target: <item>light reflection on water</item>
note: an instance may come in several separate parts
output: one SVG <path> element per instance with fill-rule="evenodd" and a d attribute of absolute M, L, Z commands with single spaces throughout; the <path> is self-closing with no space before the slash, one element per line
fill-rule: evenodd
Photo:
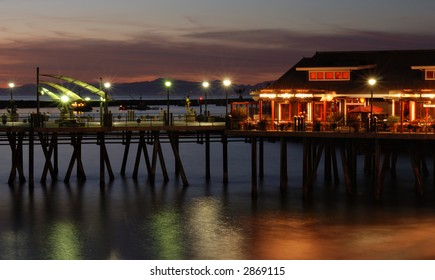
<path fill-rule="evenodd" d="M 359 195 L 351 201 L 346 198 L 344 185 L 324 187 L 320 170 L 312 201 L 306 203 L 301 199 L 300 178 L 300 145 L 289 144 L 289 187 L 287 193 L 281 196 L 279 190 L 278 164 L 274 157 L 279 151 L 278 144 L 266 143 L 266 179 L 259 183 L 259 196 L 257 202 L 250 199 L 250 164 L 242 164 L 250 158 L 250 146 L 244 143 L 230 143 L 230 182 L 226 188 L 222 186 L 220 144 L 212 144 L 212 182 L 206 185 L 204 177 L 204 159 L 196 144 L 183 144 L 182 155 L 190 184 L 189 188 L 183 188 L 180 178 L 175 180 L 170 151 L 163 147 L 171 182 L 165 184 L 158 172 L 155 187 L 149 186 L 143 170 L 137 181 L 130 179 L 131 165 L 125 179 L 119 176 L 101 193 L 98 181 L 98 149 L 93 146 L 83 146 L 83 155 L 87 181 L 81 185 L 73 179 L 68 186 L 60 182 L 69 160 L 60 161 L 60 181 L 46 186 L 36 184 L 34 194 L 29 194 L 27 184 L 10 188 L 5 182 L 10 168 L 6 159 L 0 163 L 0 258 L 5 259 L 435 259 L 435 211 L 433 189 L 426 186 L 427 194 L 424 201 L 418 202 L 413 196 L 413 181 L 406 168 L 397 173 L 402 176 L 395 181 L 388 178 L 383 203 L 373 203 L 370 183 L 360 185 L 357 191 Z M 108 150 L 114 171 L 119 170 L 123 150 L 114 148 Z M 70 159 L 71 154 L 70 147 L 62 146 L 60 158 Z M 10 158 L 10 151 L 3 145 L 0 149 L 6 158 Z M 408 162 L 399 162 L 399 166 L 408 166 Z"/>

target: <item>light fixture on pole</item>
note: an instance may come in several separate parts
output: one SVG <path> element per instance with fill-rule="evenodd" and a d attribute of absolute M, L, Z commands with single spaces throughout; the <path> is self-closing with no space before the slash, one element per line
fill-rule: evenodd
<path fill-rule="evenodd" d="M 8 85 L 10 89 L 10 112 L 11 114 L 15 114 L 16 113 L 13 99 L 13 89 L 15 86 L 16 85 L 12 82 L 11 81 Z"/>
<path fill-rule="evenodd" d="M 108 126 L 109 124 L 109 120 L 108 103 L 108 91 L 110 88 L 112 83 L 106 82 L 104 84 L 105 91 L 104 89 L 104 126 Z"/>
<path fill-rule="evenodd" d="M 165 119 L 166 123 L 166 125 L 169 125 L 170 123 L 170 100 L 169 102 L 170 97 L 169 92 L 170 94 L 170 88 L 172 84 L 171 81 L 165 81 L 166 92 L 167 96 L 167 115 Z"/>
<path fill-rule="evenodd" d="M 207 108 L 207 92 L 210 85 L 208 81 L 204 81 L 202 84 L 202 85 L 204 89 L 204 93 L 205 99 L 204 97 L 205 109 L 205 115 L 208 115 Z"/>
<path fill-rule="evenodd" d="M 370 127 L 372 131 L 373 129 L 373 110 L 373 88 L 377 82 L 377 80 L 373 78 L 371 78 L 368 80 L 368 84 L 370 85 L 371 92 L 370 90 L 370 99 L 371 97 L 370 104 Z"/>
<path fill-rule="evenodd" d="M 228 117 L 228 102 L 229 88 L 231 84 L 231 80 L 227 79 L 226 78 L 223 82 L 224 87 L 225 85 L 226 91 L 226 117 Z"/>

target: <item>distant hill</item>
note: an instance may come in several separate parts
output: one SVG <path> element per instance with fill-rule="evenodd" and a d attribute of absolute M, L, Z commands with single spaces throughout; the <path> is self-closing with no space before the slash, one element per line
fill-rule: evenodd
<path fill-rule="evenodd" d="M 114 84 L 109 93 L 112 99 L 117 100 L 160 99 L 166 98 L 166 89 L 163 84 L 165 80 L 160 78 L 153 81 L 149 81 L 129 83 Z M 170 99 L 183 99 L 188 96 L 192 98 L 198 98 L 205 95 L 204 90 L 200 84 L 202 83 L 178 80 L 173 80 L 170 90 Z M 250 91 L 264 88 L 272 82 L 264 82 L 254 85 L 247 85 L 233 84 L 229 92 L 229 98 L 236 98 L 241 95 L 244 98 L 249 98 Z M 36 84 L 31 84 L 13 88 L 13 98 L 16 100 L 36 100 Z M 225 98 L 226 93 L 221 81 L 217 80 L 211 82 L 207 92 L 207 98 L 216 99 Z M 90 97 L 94 100 L 96 96 L 91 94 L 87 91 L 77 86 L 70 84 L 61 84 L 83 97 Z M 0 89 L 0 100 L 10 100 L 10 88 Z M 46 97 L 42 96 L 40 100 L 46 100 Z M 57 90 L 51 89 L 54 93 Z M 97 87 L 100 85 L 93 85 Z"/>

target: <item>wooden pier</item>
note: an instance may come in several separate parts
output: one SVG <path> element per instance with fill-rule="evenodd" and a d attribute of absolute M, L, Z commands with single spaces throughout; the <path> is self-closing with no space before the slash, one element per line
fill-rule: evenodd
<path fill-rule="evenodd" d="M 30 189 L 34 188 L 35 174 L 35 149 L 40 147 L 45 158 L 38 163 L 44 165 L 39 180 L 44 184 L 50 176 L 52 181 L 58 180 L 59 170 L 58 149 L 63 144 L 68 144 L 74 147 L 63 182 L 69 183 L 75 167 L 77 180 L 87 180 L 82 159 L 82 146 L 85 142 L 99 146 L 99 176 L 100 187 L 105 188 L 107 176 L 110 181 L 116 178 L 111 166 L 110 157 L 106 142 L 120 144 L 124 151 L 120 174 L 125 176 L 128 161 L 132 159 L 130 153 L 132 143 L 138 144 L 134 160 L 133 178 L 137 178 L 140 171 L 140 165 L 143 159 L 150 184 L 154 186 L 157 168 L 160 168 L 164 181 L 169 181 L 167 166 L 168 159 L 163 158 L 162 143 L 169 143 L 173 154 L 176 174 L 181 177 L 183 186 L 187 187 L 189 183 L 180 153 L 180 145 L 185 142 L 194 142 L 204 146 L 205 160 L 205 180 L 210 180 L 211 169 L 210 158 L 210 142 L 218 142 L 222 144 L 222 176 L 224 185 L 228 184 L 228 161 L 232 160 L 228 155 L 228 143 L 242 140 L 251 145 L 251 175 L 252 197 L 258 196 L 258 179 L 264 179 L 264 142 L 272 139 L 280 142 L 280 153 L 275 156 L 279 161 L 280 191 L 285 193 L 288 183 L 288 173 L 289 165 L 302 164 L 302 186 L 304 198 L 309 198 L 322 158 L 324 162 L 324 182 L 329 183 L 338 183 L 343 180 L 348 195 L 353 195 L 358 180 L 357 175 L 358 168 L 364 168 L 365 174 L 373 179 L 374 195 L 377 200 L 382 198 L 384 180 L 387 172 L 394 174 L 398 155 L 405 153 L 409 159 L 415 181 L 415 190 L 418 195 L 423 195 L 424 191 L 422 177 L 428 175 L 429 171 L 426 161 L 430 156 L 435 163 L 435 134 L 423 133 L 376 133 L 326 132 L 239 130 L 227 130 L 224 125 L 204 125 L 174 126 L 88 127 L 64 127 L 60 128 L 4 126 L 0 128 L 0 140 L 11 148 L 11 167 L 8 179 L 9 184 L 28 182 Z M 287 142 L 302 142 L 302 163 L 288 162 L 287 153 Z M 28 145 L 28 172 L 25 176 L 23 146 Z M 364 166 L 359 167 L 357 163 L 358 156 L 364 156 Z"/>

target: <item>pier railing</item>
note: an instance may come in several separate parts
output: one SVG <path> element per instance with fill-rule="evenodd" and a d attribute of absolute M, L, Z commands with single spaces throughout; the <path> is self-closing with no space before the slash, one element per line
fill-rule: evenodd
<path fill-rule="evenodd" d="M 227 121 L 224 115 L 207 115 L 171 114 L 169 122 L 166 115 L 157 113 L 139 112 L 128 111 L 124 112 L 109 113 L 105 121 L 104 115 L 99 112 L 85 112 L 74 114 L 54 114 L 44 113 L 40 114 L 40 118 L 39 127 L 52 128 L 72 128 L 76 127 L 89 128 L 105 127 L 107 124 L 112 127 L 126 127 L 130 128 L 135 127 L 185 126 L 213 126 L 224 127 L 231 130 L 254 130 L 298 132 L 302 131 L 307 132 L 350 132 L 363 133 L 367 132 L 376 133 L 435 133 L 435 123 L 420 121 L 407 122 L 391 124 L 384 122 L 378 122 L 375 126 L 371 126 L 366 122 L 354 122 L 350 123 L 338 122 L 285 122 L 265 120 L 257 122 L 243 121 L 236 120 L 230 117 Z M 1 117 L 2 122 L 0 127 L 18 127 L 23 128 L 30 127 L 35 124 L 35 113 L 29 113 L 27 114 L 3 114 Z"/>
<path fill-rule="evenodd" d="M 92 127 L 101 127 L 105 126 L 105 117 L 99 113 L 86 112 L 78 114 L 52 114 L 44 113 L 40 114 L 39 123 L 39 127 L 51 128 Z M 123 113 L 110 113 L 107 117 L 110 126 L 119 127 L 139 127 L 160 126 L 169 125 L 164 115 L 159 114 L 139 113 L 132 114 L 128 112 Z M 225 117 L 220 115 L 209 115 L 207 116 L 201 115 L 171 114 L 169 124 L 175 126 L 225 126 Z M 21 114 L 17 115 L 3 114 L 1 127 L 30 127 L 35 124 L 36 114 L 31 113 L 29 114 Z"/>

